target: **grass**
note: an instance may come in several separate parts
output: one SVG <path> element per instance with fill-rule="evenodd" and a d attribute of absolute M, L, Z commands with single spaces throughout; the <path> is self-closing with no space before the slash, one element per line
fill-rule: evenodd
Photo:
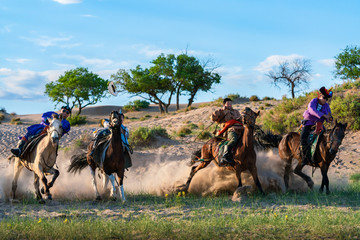
<path fill-rule="evenodd" d="M 61 201 L 58 214 L 50 214 L 55 212 L 51 205 L 40 206 L 30 201 L 23 202 L 8 209 L 0 219 L 0 239 L 7 239 L 141 239 L 264 239 L 328 239 L 352 239 L 360 236 L 360 213 L 359 209 L 360 199 L 360 183 L 351 183 L 346 189 L 335 190 L 331 195 L 320 194 L 316 191 L 304 193 L 269 194 L 264 197 L 257 195 L 250 195 L 248 199 L 242 202 L 231 202 L 228 195 L 204 197 L 181 194 L 176 195 L 156 196 L 148 194 L 127 194 L 128 202 L 124 204 L 111 201 L 95 202 L 83 200 L 79 201 Z M 34 209 L 43 209 L 38 211 L 34 213 Z"/>

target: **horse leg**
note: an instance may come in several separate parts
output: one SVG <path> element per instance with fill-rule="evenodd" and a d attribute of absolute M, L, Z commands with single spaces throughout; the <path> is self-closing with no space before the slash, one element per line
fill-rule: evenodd
<path fill-rule="evenodd" d="M 106 189 L 107 189 L 107 188 L 109 181 L 109 176 L 105 173 L 103 173 L 103 178 L 104 176 L 103 181 L 103 188 Z"/>
<path fill-rule="evenodd" d="M 242 187 L 241 174 L 241 168 L 239 163 L 237 161 L 234 167 L 236 172 L 236 176 L 238 180 L 238 188 L 241 187 Z"/>
<path fill-rule="evenodd" d="M 107 179 L 110 180 L 110 181 L 112 185 L 110 196 L 112 200 L 116 200 L 116 191 L 115 180 L 115 176 L 112 174 L 108 175 L 106 175 Z"/>
<path fill-rule="evenodd" d="M 209 163 L 212 161 L 205 161 L 207 162 L 202 162 L 197 166 L 192 167 L 189 178 L 188 179 L 185 185 L 184 185 L 182 190 L 186 193 L 187 193 L 192 179 L 197 172 L 202 169 L 209 165 Z"/>
<path fill-rule="evenodd" d="M 41 204 L 45 203 L 45 202 L 42 197 L 39 189 L 39 177 L 34 171 L 34 184 L 35 192 L 37 200 L 39 200 L 39 203 L 43 203 Z"/>
<path fill-rule="evenodd" d="M 289 177 L 292 164 L 291 165 L 292 160 L 291 162 L 292 159 L 287 159 L 284 161 L 286 161 L 284 173 L 284 177 L 283 177 L 286 189 L 287 191 L 289 187 Z"/>
<path fill-rule="evenodd" d="M 46 195 L 46 199 L 51 200 L 52 200 L 52 197 L 50 193 L 47 179 L 44 173 L 41 165 L 38 165 L 34 171 L 34 172 L 41 180 L 42 181 L 44 190 L 41 191 Z M 37 187 L 38 188 L 35 188 L 36 193 L 38 196 L 39 187 Z"/>
<path fill-rule="evenodd" d="M 119 182 L 119 186 L 120 184 L 119 189 L 121 195 L 122 201 L 123 202 L 127 201 L 126 200 L 124 192 L 123 182 L 124 176 L 124 170 L 120 171 L 118 171 L 117 174 Z"/>
<path fill-rule="evenodd" d="M 326 194 L 330 194 L 329 187 L 329 180 L 327 174 L 329 166 L 325 164 L 321 167 L 322 181 L 322 183 L 320 188 L 319 191 L 321 193 L 323 192 L 324 184 L 326 187 Z"/>
<path fill-rule="evenodd" d="M 12 199 L 16 199 L 15 194 L 17 188 L 17 184 L 20 173 L 24 166 L 23 166 L 18 158 L 15 158 L 14 167 L 14 178 L 12 182 L 12 194 L 11 192 Z"/>
<path fill-rule="evenodd" d="M 257 187 L 262 195 L 266 195 L 265 194 L 263 190 L 260 182 L 258 176 L 257 169 L 254 163 L 254 166 L 251 167 L 250 172 Z"/>
<path fill-rule="evenodd" d="M 53 175 L 51 182 L 50 182 L 47 184 L 49 191 L 50 189 L 54 184 L 55 181 L 59 175 L 59 171 L 53 168 L 49 170 L 48 173 Z M 47 197 L 48 197 L 49 200 L 53 200 L 51 198 L 51 194 L 49 193 Z M 42 193 L 44 194 L 45 190 L 44 192 L 44 187 L 42 187 L 41 192 Z"/>
<path fill-rule="evenodd" d="M 301 165 L 300 161 L 294 170 L 294 173 L 298 175 L 305 180 L 307 184 L 310 189 L 314 189 L 313 188 L 314 183 L 310 177 L 302 172 L 302 168 L 305 166 L 301 166 Z"/>
<path fill-rule="evenodd" d="M 96 196 L 96 200 L 100 200 L 102 199 L 97 189 L 97 186 L 95 172 L 96 168 L 94 168 L 90 167 L 90 169 L 92 177 L 92 183 L 95 193 Z"/>

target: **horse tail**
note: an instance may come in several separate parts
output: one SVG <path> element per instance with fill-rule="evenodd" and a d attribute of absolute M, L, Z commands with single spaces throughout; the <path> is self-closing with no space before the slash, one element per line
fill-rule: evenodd
<path fill-rule="evenodd" d="M 278 148 L 279 145 L 281 140 L 282 140 L 282 136 L 280 135 L 274 134 L 270 131 L 269 130 L 266 134 L 259 126 L 255 126 L 255 132 L 254 137 L 255 147 L 258 149 L 263 150 L 267 150 L 273 148 Z"/>
<path fill-rule="evenodd" d="M 71 158 L 71 163 L 67 170 L 67 172 L 74 173 L 74 174 L 78 172 L 80 173 L 80 171 L 84 169 L 88 164 L 87 160 L 86 153 L 80 153 L 82 154 L 73 155 Z"/>
<path fill-rule="evenodd" d="M 189 166 L 191 166 L 197 162 L 201 157 L 201 148 L 197 150 L 193 152 L 192 151 L 191 158 L 189 164 Z"/>

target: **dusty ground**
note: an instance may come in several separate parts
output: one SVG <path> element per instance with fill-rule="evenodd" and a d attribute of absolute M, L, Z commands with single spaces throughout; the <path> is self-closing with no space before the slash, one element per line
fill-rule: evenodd
<path fill-rule="evenodd" d="M 198 141 L 194 142 L 194 137 L 165 140 L 155 148 L 136 150 L 133 156 L 133 167 L 126 171 L 125 191 L 133 193 L 148 193 L 160 196 L 173 191 L 174 187 L 185 182 L 190 171 L 188 164 L 191 152 L 199 148 L 203 143 Z M 82 171 L 80 175 L 71 175 L 65 172 L 74 151 L 68 151 L 60 150 L 57 164 L 61 173 L 52 190 L 54 201 L 49 204 L 51 211 L 46 211 L 40 206 L 35 206 L 30 210 L 12 207 L 8 200 L 12 178 L 12 164 L 8 163 L 6 159 L 11 148 L 16 145 L 17 137 L 23 135 L 29 124 L 40 122 L 41 114 L 19 116 L 24 123 L 23 125 L 11 125 L 9 121 L 10 115 L 0 126 L 0 215 L 5 212 L 18 211 L 16 215 L 26 214 L 43 215 L 61 214 L 57 211 L 63 209 L 63 204 L 56 201 L 63 199 L 71 200 L 86 199 L 91 199 L 95 196 L 90 182 L 91 178 L 88 168 Z M 213 106 L 204 107 L 188 111 L 175 112 L 174 108 L 167 116 L 160 116 L 155 105 L 147 111 L 128 113 L 125 123 L 130 129 L 145 126 L 149 127 L 158 126 L 165 128 L 170 133 L 190 123 L 209 125 L 211 124 L 209 117 L 211 112 L 218 108 Z M 339 158 L 329 169 L 330 189 L 347 185 L 349 176 L 354 173 L 360 173 L 360 132 L 347 132 L 346 136 L 340 149 Z M 190 190 L 194 194 L 206 195 L 218 192 L 233 192 L 237 185 L 234 173 L 217 167 L 211 163 L 206 169 L 202 170 L 194 177 Z M 282 175 L 283 164 L 280 160 L 276 148 L 271 152 L 257 152 L 257 164 L 259 172 L 259 176 L 264 188 L 268 192 L 281 192 L 285 190 Z M 80 127 L 74 126 L 69 133 L 60 140 L 61 147 L 71 146 L 82 134 L 90 134 L 102 117 L 106 117 L 113 110 L 118 110 L 120 106 L 103 106 L 84 109 L 84 114 L 91 120 L 90 124 Z M 31 172 L 24 170 L 20 177 L 18 192 L 18 196 L 25 199 L 32 195 L 33 189 Z M 296 175 L 290 178 L 292 188 L 301 191 L 307 191 L 306 185 Z M 263 104 L 246 102 L 239 104 L 235 104 L 234 108 L 241 110 L 247 106 L 257 111 Z M 315 184 L 319 184 L 321 180 L 320 170 L 316 170 L 314 174 Z M 246 173 L 242 176 L 245 184 L 253 184 L 251 179 Z M 150 115 L 147 120 L 139 121 L 140 116 Z M 311 176 L 311 167 L 306 167 L 305 171 Z M 103 191 L 100 186 L 101 192 L 109 194 Z M 277 102 L 271 102 L 273 106 Z"/>

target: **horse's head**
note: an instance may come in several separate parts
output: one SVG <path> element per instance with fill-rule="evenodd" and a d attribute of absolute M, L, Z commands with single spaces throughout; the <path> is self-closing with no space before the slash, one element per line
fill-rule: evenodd
<path fill-rule="evenodd" d="M 253 128 L 255 126 L 256 118 L 259 116 L 260 112 L 261 111 L 255 112 L 251 109 L 248 107 L 246 107 L 242 112 L 243 119 L 243 123 L 246 125 L 248 125 Z"/>
<path fill-rule="evenodd" d="M 49 119 L 49 127 L 47 131 L 50 136 L 51 136 L 51 140 L 54 145 L 57 145 L 59 141 L 60 138 L 62 137 L 63 133 L 62 123 L 58 116 L 59 115 L 53 114 L 52 117 L 52 119 Z"/>
<path fill-rule="evenodd" d="M 121 114 L 117 111 L 112 111 L 110 115 L 110 127 L 113 128 L 119 128 L 122 123 L 122 121 Z"/>
<path fill-rule="evenodd" d="M 340 145 L 341 145 L 342 141 L 345 136 L 345 132 L 347 125 L 347 123 L 343 124 L 335 120 L 335 124 L 328 136 L 328 143 L 329 153 L 332 154 L 332 155 L 337 153 Z"/>

